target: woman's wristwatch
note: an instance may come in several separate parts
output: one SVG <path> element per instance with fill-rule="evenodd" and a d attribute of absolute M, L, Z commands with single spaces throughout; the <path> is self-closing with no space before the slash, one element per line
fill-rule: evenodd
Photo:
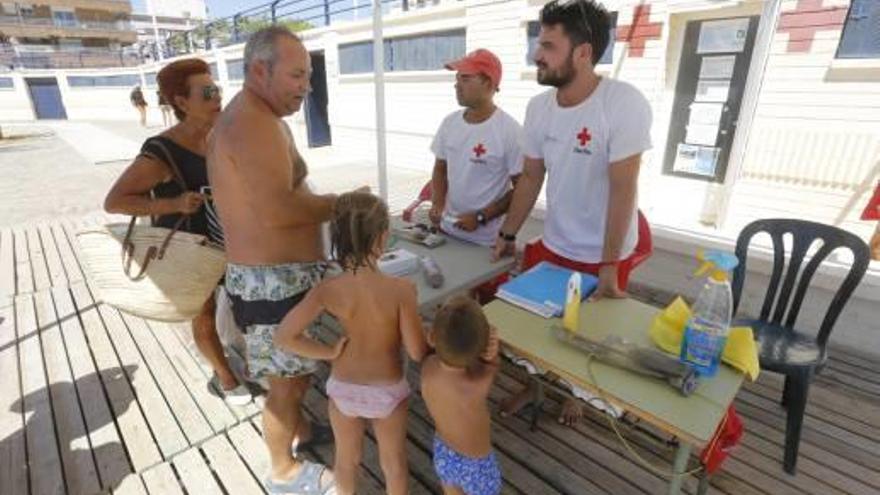
<path fill-rule="evenodd" d="M 477 210 L 476 217 L 477 223 L 482 226 L 485 226 L 487 222 L 488 221 L 486 216 L 483 212 L 482 210 L 478 211 Z"/>

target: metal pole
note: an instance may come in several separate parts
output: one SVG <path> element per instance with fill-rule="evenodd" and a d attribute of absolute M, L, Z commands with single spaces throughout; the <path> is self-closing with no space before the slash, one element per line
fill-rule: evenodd
<path fill-rule="evenodd" d="M 373 10 L 373 45 L 375 100 L 377 155 L 379 195 L 387 202 L 388 198 L 388 188 L 386 154 L 386 133 L 385 110 L 384 79 L 384 53 L 382 7 L 381 0 L 372 0 Z"/>
<path fill-rule="evenodd" d="M 276 22 L 276 10 L 278 3 L 282 0 L 276 0 L 271 3 L 271 8 L 270 6 L 271 12 L 271 16 L 273 26 Z"/>
<path fill-rule="evenodd" d="M 160 39 L 159 34 L 156 16 L 152 14 L 152 21 L 153 31 L 155 42 L 157 49 L 159 62 L 160 61 L 164 60 L 163 51 L 159 48 L 161 43 Z"/>
<path fill-rule="evenodd" d="M 329 4 L 328 0 L 323 0 L 324 11 L 325 25 L 325 26 L 329 26 L 330 24 L 330 19 Z"/>

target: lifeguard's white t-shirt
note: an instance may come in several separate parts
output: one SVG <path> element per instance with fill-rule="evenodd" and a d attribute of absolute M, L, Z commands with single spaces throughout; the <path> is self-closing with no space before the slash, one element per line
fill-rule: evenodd
<path fill-rule="evenodd" d="M 543 159 L 547 174 L 546 198 L 547 202 L 543 241 L 550 250 L 569 259 L 587 263 L 602 262 L 609 194 L 609 172 L 611 164 L 651 149 L 650 132 L 652 117 L 650 104 L 638 89 L 625 82 L 603 77 L 593 93 L 582 103 L 573 107 L 560 107 L 557 102 L 555 88 L 533 97 L 528 104 L 525 121 L 525 156 L 536 159 Z M 637 242 L 637 212 L 635 211 L 621 251 L 621 258 L 630 256 Z"/>
<path fill-rule="evenodd" d="M 464 121 L 464 110 L 457 111 L 446 117 L 440 126 L 431 145 L 431 150 L 436 157 L 447 162 L 448 190 L 441 228 L 449 234 L 463 240 L 487 246 L 493 245 L 505 216 L 497 217 L 470 233 L 458 228 L 453 225 L 459 215 L 474 212 L 490 205 L 504 195 L 511 187 L 511 177 L 520 174 L 522 170 L 522 128 L 516 120 L 498 107 L 491 117 L 481 123 L 473 124 Z"/>

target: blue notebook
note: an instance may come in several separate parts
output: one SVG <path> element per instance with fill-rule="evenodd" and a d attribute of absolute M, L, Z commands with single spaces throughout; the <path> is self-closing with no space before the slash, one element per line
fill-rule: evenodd
<path fill-rule="evenodd" d="M 499 287 L 496 296 L 506 301 L 547 318 L 561 316 L 564 306 L 568 281 L 573 271 L 548 262 L 544 261 Z M 587 298 L 596 288 L 599 280 L 593 275 L 581 273 L 581 293 L 582 299 Z"/>

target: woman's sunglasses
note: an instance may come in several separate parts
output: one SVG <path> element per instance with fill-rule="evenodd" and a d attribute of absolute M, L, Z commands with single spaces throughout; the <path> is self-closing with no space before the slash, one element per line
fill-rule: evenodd
<path fill-rule="evenodd" d="M 222 90 L 219 86 L 215 85 L 207 85 L 202 88 L 202 96 L 205 101 L 209 101 L 215 98 L 218 98 L 222 96 Z"/>

